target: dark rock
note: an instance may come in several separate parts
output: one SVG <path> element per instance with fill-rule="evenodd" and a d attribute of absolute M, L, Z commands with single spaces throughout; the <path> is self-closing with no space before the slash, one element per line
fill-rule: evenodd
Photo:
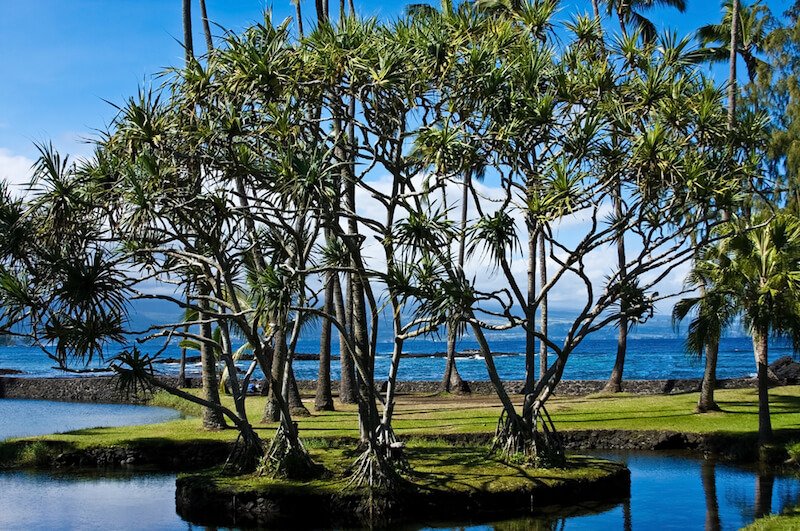
<path fill-rule="evenodd" d="M 0 368 L 0 375 L 11 375 L 24 374 L 24 371 L 19 370 L 15 369 L 6 369 Z"/>
<path fill-rule="evenodd" d="M 797 384 L 800 380 L 800 364 L 791 357 L 789 356 L 785 356 L 776 360 L 770 364 L 769 369 L 774 375 L 774 377 L 783 382 L 790 384 Z"/>

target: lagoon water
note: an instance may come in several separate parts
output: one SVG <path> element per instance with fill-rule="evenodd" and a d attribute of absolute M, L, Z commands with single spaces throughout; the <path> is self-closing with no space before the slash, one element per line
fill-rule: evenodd
<path fill-rule="evenodd" d="M 752 521 L 758 513 L 777 512 L 800 501 L 800 481 L 793 477 L 760 475 L 754 470 L 678 455 L 629 453 L 625 454 L 604 454 L 608 458 L 626 461 L 632 473 L 632 498 L 616 506 L 599 507 L 588 504 L 550 513 L 546 516 L 485 523 L 425 523 L 402 526 L 407 531 L 450 529 L 471 531 L 547 529 L 580 530 L 616 529 L 629 530 L 671 529 L 688 531 L 708 529 L 735 530 Z M 182 520 L 175 512 L 174 493 L 175 476 L 171 474 L 131 473 L 58 474 L 38 472 L 0 472 L 0 530 L 107 529 L 188 530 L 205 528 Z"/>
<path fill-rule="evenodd" d="M 0 440 L 15 437 L 23 437 L 62 432 L 95 427 L 111 427 L 157 423 L 177 418 L 181 415 L 172 409 L 145 406 L 118 404 L 100 404 L 57 402 L 40 400 L 0 399 Z"/>

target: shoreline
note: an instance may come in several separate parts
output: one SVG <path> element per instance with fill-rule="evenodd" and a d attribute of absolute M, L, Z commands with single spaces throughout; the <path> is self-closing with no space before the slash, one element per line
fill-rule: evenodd
<path fill-rule="evenodd" d="M 113 376 L 67 377 L 46 377 L 0 376 L 0 399 L 7 398 L 31 399 L 73 402 L 122 403 L 142 404 L 147 398 L 129 397 L 117 388 Z M 663 395 L 698 392 L 700 388 L 701 379 L 666 379 L 662 380 L 623 380 L 623 392 L 640 395 Z M 605 384 L 605 380 L 563 380 L 558 386 L 556 396 L 583 396 L 599 393 Z M 397 381 L 397 392 L 401 394 L 435 394 L 440 392 L 440 381 Z M 757 381 L 753 378 L 718 379 L 716 389 L 739 389 L 755 387 Z M 490 381 L 469 381 L 470 391 L 476 395 L 494 395 L 494 389 Z M 520 394 L 524 381 L 508 381 L 504 383 L 506 390 L 514 394 Z M 301 391 L 313 391 L 316 383 L 314 380 L 298 380 L 298 386 Z M 200 386 L 199 378 L 187 378 L 187 387 L 194 388 Z M 332 381 L 332 389 L 338 389 L 338 381 Z M 164 378 L 174 384 L 175 378 Z M 381 384 L 375 384 L 380 391 Z"/>

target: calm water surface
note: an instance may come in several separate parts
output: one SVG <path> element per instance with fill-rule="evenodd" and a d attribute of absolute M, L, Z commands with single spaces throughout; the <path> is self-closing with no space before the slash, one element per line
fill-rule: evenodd
<path fill-rule="evenodd" d="M 41 435 L 95 427 L 111 427 L 157 423 L 177 418 L 181 415 L 172 409 L 145 406 L 114 404 L 97 404 L 58 402 L 39 400 L 0 399 L 0 440 L 8 438 Z"/>

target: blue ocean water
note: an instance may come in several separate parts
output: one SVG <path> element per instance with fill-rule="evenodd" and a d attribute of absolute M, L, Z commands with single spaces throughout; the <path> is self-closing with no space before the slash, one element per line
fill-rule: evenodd
<path fill-rule="evenodd" d="M 703 361 L 686 353 L 682 332 L 673 328 L 669 319 L 661 318 L 635 328 L 630 335 L 624 377 L 629 379 L 701 378 L 703 371 Z M 570 358 L 565 373 L 565 379 L 579 380 L 608 378 L 616 353 L 616 329 L 610 327 L 588 337 Z M 445 363 L 444 358 L 434 355 L 446 349 L 444 337 L 435 336 L 413 338 L 405 343 L 404 352 L 421 356 L 405 358 L 400 362 L 399 375 L 400 380 L 436 381 L 442 377 Z M 487 332 L 500 376 L 508 380 L 524 379 L 524 359 L 525 341 L 522 331 Z M 751 340 L 739 331 L 723 339 L 719 349 L 718 378 L 746 377 L 755 373 Z M 27 346 L 0 346 L 0 369 L 18 369 L 31 376 L 67 376 L 71 375 L 53 368 L 54 363 L 36 348 Z M 457 366 L 463 378 L 470 380 L 488 380 L 484 360 L 477 354 L 457 359 Z M 379 335 L 376 365 L 376 378 L 381 379 L 388 375 L 393 339 L 388 332 Z M 298 342 L 297 353 L 318 353 L 320 333 L 310 325 Z M 318 364 L 316 360 L 297 359 L 295 363 L 295 372 L 298 379 L 316 379 Z M 770 344 L 770 360 L 792 354 L 791 343 L 776 338 Z M 458 351 L 477 350 L 478 346 L 473 337 L 467 336 L 459 340 Z M 161 355 L 164 358 L 179 358 L 180 350 L 176 344 L 169 344 Z M 158 371 L 168 374 L 177 374 L 178 363 L 156 364 Z M 551 323 L 552 337 L 563 337 L 566 327 L 565 322 Z M 139 347 L 154 353 L 163 345 L 153 344 Z M 331 366 L 334 379 L 339 371 L 338 359 L 334 359 Z M 123 347 L 111 347 L 107 353 L 107 358 L 117 353 Z M 198 364 L 189 364 L 189 372 L 199 372 Z M 338 356 L 338 342 L 334 336 L 333 351 Z M 99 368 L 103 364 L 98 360 L 90 366 Z M 80 368 L 82 364 L 78 363 L 73 367 Z"/>

